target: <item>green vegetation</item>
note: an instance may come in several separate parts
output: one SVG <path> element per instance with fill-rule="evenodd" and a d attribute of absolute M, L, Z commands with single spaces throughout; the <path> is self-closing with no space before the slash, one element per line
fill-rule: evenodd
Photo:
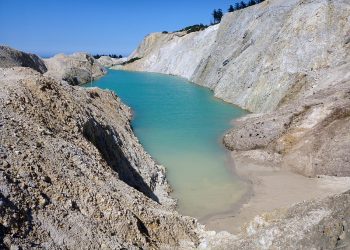
<path fill-rule="evenodd" d="M 193 32 L 200 31 L 206 29 L 208 26 L 209 25 L 197 24 L 196 25 L 188 26 L 180 30 L 179 30 L 175 32 L 179 32 L 186 31 L 188 33 L 186 34 Z"/>
<path fill-rule="evenodd" d="M 228 12 L 232 12 L 236 9 L 232 6 L 234 5 L 230 5 L 228 9 Z"/>
<path fill-rule="evenodd" d="M 108 56 L 112 58 L 117 58 L 115 59 L 123 58 L 123 56 L 122 55 L 110 54 L 109 55 L 105 54 L 97 54 L 92 56 L 96 59 L 98 59 L 103 56 Z"/>
<path fill-rule="evenodd" d="M 243 9 L 250 6 L 257 4 L 258 4 L 264 1 L 265 0 L 249 0 L 247 3 L 243 1 L 240 2 L 235 4 L 235 6 L 231 5 L 229 6 L 228 11 L 229 12 L 233 12 L 237 10 Z"/>
<path fill-rule="evenodd" d="M 140 57 L 133 57 L 135 58 L 131 58 L 131 59 L 127 61 L 122 63 L 121 65 L 126 65 L 134 62 L 141 59 Z"/>
<path fill-rule="evenodd" d="M 250 6 L 258 4 L 264 1 L 265 0 L 250 0 L 247 2 L 243 1 L 235 3 L 235 5 L 230 5 L 227 11 L 230 12 L 232 12 L 243 9 Z M 214 25 L 220 22 L 223 16 L 223 13 L 221 9 L 216 10 L 215 8 L 213 12 L 212 11 L 213 22 L 211 22 L 211 25 Z"/>
<path fill-rule="evenodd" d="M 235 5 L 230 5 L 227 11 L 232 12 L 243 9 L 250 6 L 258 4 L 266 0 L 250 0 L 247 2 L 243 1 L 235 3 Z M 209 25 L 199 24 L 194 25 L 188 26 L 180 30 L 174 31 L 177 32 L 181 32 L 186 31 L 188 35 L 188 33 L 199 31 L 206 29 Z M 220 23 L 222 18 L 224 14 L 222 10 L 223 9 L 214 9 L 211 15 L 212 15 L 213 20 L 211 21 L 210 25 L 213 25 Z M 168 34 L 170 32 L 166 31 L 161 32 L 164 34 Z"/>
<path fill-rule="evenodd" d="M 215 8 L 212 14 L 213 18 L 213 20 L 212 24 L 215 24 L 220 23 L 221 20 L 223 16 L 223 11 L 220 9 L 216 10 Z"/>

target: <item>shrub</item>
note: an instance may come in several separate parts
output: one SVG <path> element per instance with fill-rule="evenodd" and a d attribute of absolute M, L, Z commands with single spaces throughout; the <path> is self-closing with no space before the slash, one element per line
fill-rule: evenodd
<path fill-rule="evenodd" d="M 122 63 L 121 65 L 126 65 L 134 62 L 141 59 L 140 57 L 133 57 L 135 58 L 131 58 L 131 59 L 127 61 Z"/>
<path fill-rule="evenodd" d="M 188 26 L 180 30 L 179 30 L 175 32 L 179 32 L 186 31 L 187 33 L 188 35 L 188 33 L 200 31 L 206 29 L 208 26 L 209 25 L 197 24 L 196 25 Z"/>
<path fill-rule="evenodd" d="M 96 59 L 98 59 L 103 56 L 108 56 L 112 58 L 116 58 L 116 59 L 124 57 L 122 55 L 110 54 L 109 55 L 105 54 L 97 54 L 92 56 Z"/>

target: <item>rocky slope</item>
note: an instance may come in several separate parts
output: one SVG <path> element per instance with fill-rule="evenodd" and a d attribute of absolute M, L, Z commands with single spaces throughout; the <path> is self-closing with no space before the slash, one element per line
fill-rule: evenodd
<path fill-rule="evenodd" d="M 48 59 L 44 59 L 45 64 L 48 70 L 45 74 L 58 80 L 62 79 L 72 85 L 77 85 L 87 83 L 100 77 L 107 73 L 106 69 L 96 60 L 92 56 L 85 53 L 75 53 L 71 55 L 58 54 L 53 57 Z"/>
<path fill-rule="evenodd" d="M 79 87 L 73 87 L 44 76 L 28 68 L 1 69 L 0 83 L 2 91 L 0 95 L 1 114 L 0 118 L 1 132 L 0 198 L 1 204 L 0 221 L 1 227 L 0 240 L 2 247 L 20 246 L 26 249 L 33 248 L 50 248 L 90 249 L 107 248 L 112 249 L 145 247 L 178 246 L 187 241 L 192 244 L 198 240 L 195 232 L 196 224 L 193 219 L 180 216 L 173 209 L 174 201 L 168 197 L 168 189 L 163 167 L 157 165 L 143 149 L 132 132 L 129 122 L 131 115 L 130 111 L 113 93 L 94 89 L 83 89 Z"/>
<path fill-rule="evenodd" d="M 99 61 L 94 59 L 93 57 L 85 53 L 76 53 L 69 55 L 59 54 L 47 59 L 41 59 L 38 55 L 23 52 L 6 46 L 0 45 L 0 68 L 21 67 L 28 67 L 46 75 L 54 78 L 59 81 L 63 80 L 72 85 L 77 85 L 87 83 L 100 77 L 108 73 L 104 67 L 110 67 L 109 64 L 116 65 L 121 63 L 126 60 L 124 59 L 104 58 Z"/>

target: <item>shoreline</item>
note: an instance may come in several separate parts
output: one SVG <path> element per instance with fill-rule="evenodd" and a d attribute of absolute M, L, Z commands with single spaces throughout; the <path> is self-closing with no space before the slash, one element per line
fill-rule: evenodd
<path fill-rule="evenodd" d="M 325 198 L 331 195 L 338 194 L 350 189 L 350 177 L 319 176 L 315 178 L 310 178 L 280 168 L 278 164 L 271 162 L 254 160 L 246 156 L 245 153 L 235 152 L 230 152 L 232 170 L 240 178 L 247 183 L 248 188 L 246 192 L 238 202 L 233 205 L 230 211 L 212 216 L 206 220 L 200 222 L 205 225 L 206 230 L 221 231 L 226 231 L 233 234 L 238 234 L 243 232 L 247 224 L 252 221 L 258 215 L 278 209 L 285 209 L 297 203 L 307 200 L 316 200 Z"/>
<path fill-rule="evenodd" d="M 147 71 L 132 69 L 126 69 L 122 67 L 120 68 L 115 68 L 111 67 L 107 69 L 109 70 L 124 71 L 126 71 L 140 73 L 147 73 L 163 75 L 175 77 L 182 79 L 189 82 L 191 84 L 193 84 L 202 88 L 204 88 L 208 90 L 212 93 L 212 97 L 217 100 L 224 103 L 234 106 L 236 108 L 240 109 L 246 113 L 245 115 L 250 114 L 254 113 L 253 112 L 234 103 L 223 99 L 215 95 L 214 90 L 211 88 L 207 86 L 202 85 L 190 79 L 180 75 L 164 73 L 160 72 L 152 71 Z M 220 137 L 221 139 L 223 138 L 221 137 Z"/>

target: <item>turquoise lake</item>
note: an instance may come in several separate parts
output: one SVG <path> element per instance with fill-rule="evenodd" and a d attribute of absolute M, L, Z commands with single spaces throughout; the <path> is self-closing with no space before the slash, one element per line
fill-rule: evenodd
<path fill-rule="evenodd" d="M 178 209 L 182 214 L 192 216 L 202 220 L 209 218 L 213 215 L 229 211 L 233 204 L 239 200 L 245 191 L 245 184 L 235 176 L 229 163 L 228 154 L 221 143 L 222 136 L 231 126 L 232 119 L 237 118 L 245 114 L 243 110 L 214 98 L 211 91 L 180 78 L 161 74 L 110 70 L 106 76 L 92 83 L 92 85 L 105 89 L 113 90 L 127 105 L 131 107 L 134 113 L 132 124 L 135 133 L 144 147 L 157 162 L 165 166 L 167 170 L 167 177 L 173 190 L 172 195 L 178 199 Z"/>

